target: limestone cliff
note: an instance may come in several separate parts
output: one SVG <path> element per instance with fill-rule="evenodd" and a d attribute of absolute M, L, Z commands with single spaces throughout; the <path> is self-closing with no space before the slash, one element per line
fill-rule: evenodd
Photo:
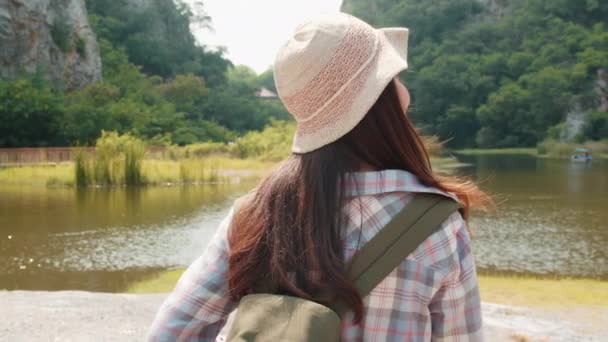
<path fill-rule="evenodd" d="M 58 88 L 68 90 L 80 88 L 87 84 L 101 79 L 101 60 L 95 34 L 89 24 L 84 0 L 0 0 L 0 78 L 13 78 L 25 74 L 39 72 L 48 79 Z"/>

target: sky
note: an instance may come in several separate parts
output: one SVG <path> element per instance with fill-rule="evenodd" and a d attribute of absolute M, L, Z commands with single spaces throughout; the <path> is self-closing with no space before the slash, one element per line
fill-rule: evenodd
<path fill-rule="evenodd" d="M 252 68 L 258 73 L 265 71 L 272 65 L 276 53 L 281 45 L 286 41 L 297 26 L 308 19 L 323 13 L 334 12 L 339 10 L 342 0 L 203 0 L 204 6 L 207 12 L 212 18 L 213 33 L 206 30 L 195 29 L 193 33 L 198 40 L 205 45 L 218 46 L 223 46 L 227 48 L 227 57 L 236 65 L 244 64 Z M 196 0 L 187 0 L 188 3 Z"/>

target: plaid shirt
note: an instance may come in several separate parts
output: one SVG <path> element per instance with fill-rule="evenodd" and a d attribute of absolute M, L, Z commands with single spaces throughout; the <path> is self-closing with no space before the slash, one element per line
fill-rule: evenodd
<path fill-rule="evenodd" d="M 480 298 L 470 240 L 465 223 L 459 213 L 455 212 L 445 221 L 440 229 L 429 237 L 374 289 L 364 300 L 365 313 L 361 325 L 353 325 L 351 312 L 343 318 L 342 341 L 482 341 Z M 232 211 L 221 225 L 203 255 L 190 266 L 159 310 L 148 337 L 148 341 L 205 341 L 222 340 L 218 335 L 236 304 L 228 298 L 226 277 L 229 248 L 226 236 Z M 398 170 L 354 173 L 345 190 L 349 198 L 345 208 L 347 215 L 344 229 L 346 259 L 350 259 L 357 250 L 385 226 L 412 198 L 412 194 L 420 192 L 446 194 L 422 184 L 410 173 Z"/>

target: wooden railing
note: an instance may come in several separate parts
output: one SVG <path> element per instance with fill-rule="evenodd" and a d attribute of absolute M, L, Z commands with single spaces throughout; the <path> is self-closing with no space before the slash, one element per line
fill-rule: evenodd
<path fill-rule="evenodd" d="M 0 167 L 34 165 L 54 165 L 73 161 L 78 151 L 84 149 L 90 156 L 96 152 L 94 147 L 77 148 L 75 147 L 49 147 L 47 148 L 0 148 Z M 167 149 L 162 146 L 148 146 L 146 153 L 146 157 L 157 158 L 161 158 Z"/>
<path fill-rule="evenodd" d="M 0 166 L 17 166 L 39 164 L 58 164 L 72 161 L 79 148 L 65 147 L 50 147 L 48 148 L 0 148 Z M 89 153 L 94 153 L 94 148 L 88 147 L 89 148 L 83 148 Z"/>

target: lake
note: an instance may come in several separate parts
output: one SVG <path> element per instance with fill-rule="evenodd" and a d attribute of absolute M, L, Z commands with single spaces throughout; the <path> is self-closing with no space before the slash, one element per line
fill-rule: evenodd
<path fill-rule="evenodd" d="M 151 277 L 164 270 L 186 266 L 200 254 L 234 199 L 253 187 L 254 183 L 225 185 L 205 185 L 182 187 L 113 188 L 109 189 L 94 188 L 82 190 L 58 188 L 3 186 L 0 190 L 0 289 L 55 290 L 74 289 L 113 292 L 125 291 L 131 283 Z M 476 214 L 471 222 L 474 238 L 474 250 L 480 272 L 553 276 L 608 278 L 608 161 L 597 160 L 589 164 L 573 164 L 566 160 L 551 160 L 519 155 L 484 155 L 480 156 L 457 156 L 466 166 L 457 169 L 457 173 L 470 176 L 480 182 L 482 187 L 496 196 L 500 210 L 494 214 Z"/>

